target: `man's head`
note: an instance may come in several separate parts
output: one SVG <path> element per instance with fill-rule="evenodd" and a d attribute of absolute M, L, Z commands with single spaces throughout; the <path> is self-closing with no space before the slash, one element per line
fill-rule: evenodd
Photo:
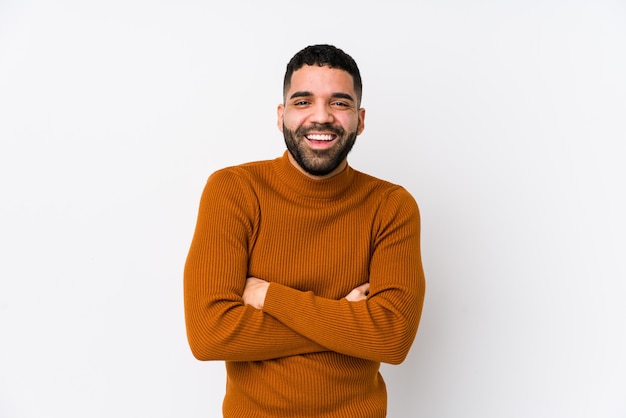
<path fill-rule="evenodd" d="M 283 96 L 285 97 L 290 87 L 293 73 L 299 69 L 306 65 L 313 66 L 313 65 L 322 66 L 344 70 L 352 76 L 354 85 L 354 90 L 357 95 L 357 105 L 360 107 L 362 96 L 362 82 L 359 69 L 353 58 L 340 49 L 330 45 L 321 44 L 323 45 L 316 45 L 308 46 L 294 55 L 287 65 L 283 86 Z"/>
<path fill-rule="evenodd" d="M 346 158 L 353 146 L 357 136 L 364 130 L 365 109 L 360 108 L 361 94 L 361 78 L 356 64 L 352 58 L 337 48 L 327 45 L 317 45 L 308 47 L 296 54 L 288 64 L 284 84 L 284 102 L 278 106 L 278 127 L 283 132 L 291 162 L 304 173 L 314 178 L 332 177 L 342 171 L 347 164 Z"/>

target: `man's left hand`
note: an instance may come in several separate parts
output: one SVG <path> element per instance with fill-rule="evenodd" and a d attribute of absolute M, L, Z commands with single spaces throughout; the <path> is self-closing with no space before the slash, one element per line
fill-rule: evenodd
<path fill-rule="evenodd" d="M 269 286 L 269 282 L 255 277 L 250 277 L 246 279 L 246 283 L 242 297 L 244 304 L 249 305 L 259 310 L 263 309 L 265 297 Z"/>

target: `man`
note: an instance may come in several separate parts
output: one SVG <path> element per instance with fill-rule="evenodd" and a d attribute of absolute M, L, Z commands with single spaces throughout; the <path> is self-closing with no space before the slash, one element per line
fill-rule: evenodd
<path fill-rule="evenodd" d="M 375 418 L 386 417 L 386 388 L 379 371 L 380 362 L 402 363 L 414 339 L 421 314 L 425 285 L 420 253 L 418 207 L 409 193 L 403 188 L 356 171 L 347 164 L 346 157 L 364 126 L 365 110 L 360 106 L 362 85 L 358 67 L 350 56 L 330 45 L 314 45 L 299 51 L 288 64 L 284 81 L 284 102 L 278 106 L 278 127 L 283 133 L 288 151 L 275 160 L 250 163 L 219 170 L 210 176 L 202 196 L 197 224 L 185 268 L 185 309 L 188 338 L 193 355 L 200 360 L 226 360 L 227 380 L 223 411 L 224 417 L 316 417 Z"/>

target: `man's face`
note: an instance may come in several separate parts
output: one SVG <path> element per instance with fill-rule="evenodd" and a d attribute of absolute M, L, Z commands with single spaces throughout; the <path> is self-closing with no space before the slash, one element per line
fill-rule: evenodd
<path fill-rule="evenodd" d="M 278 127 L 283 133 L 292 163 L 307 175 L 317 178 L 330 177 L 342 171 L 346 164 L 346 158 L 358 135 L 363 131 L 365 110 L 358 107 L 352 76 L 346 71 L 325 66 L 305 66 L 292 73 L 291 85 L 285 96 L 285 103 L 278 106 Z"/>

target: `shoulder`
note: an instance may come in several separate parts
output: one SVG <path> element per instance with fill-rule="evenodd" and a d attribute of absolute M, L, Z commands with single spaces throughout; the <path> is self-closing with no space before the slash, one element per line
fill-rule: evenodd
<path fill-rule="evenodd" d="M 249 213 L 254 213 L 258 211 L 259 203 L 259 195 L 265 193 L 267 178 L 271 178 L 272 165 L 271 161 L 261 161 L 251 162 L 225 167 L 214 171 L 208 178 L 202 194 L 202 200 L 206 206 L 234 205 Z"/>
<path fill-rule="evenodd" d="M 355 170 L 355 185 L 360 188 L 364 188 L 374 195 L 386 202 L 390 200 L 396 202 L 412 205 L 416 205 L 416 201 L 410 192 L 406 188 L 401 185 L 390 182 L 356 170 Z"/>
<path fill-rule="evenodd" d="M 355 184 L 367 193 L 367 202 L 375 207 L 375 221 L 374 225 L 380 230 L 385 230 L 392 226 L 404 225 L 408 227 L 412 230 L 416 227 L 419 231 L 420 217 L 420 211 L 417 203 L 415 199 L 407 189 L 401 185 L 360 172 L 356 172 Z"/>
<path fill-rule="evenodd" d="M 268 171 L 270 164 L 266 160 L 225 167 L 217 170 L 210 174 L 204 187 L 201 198 L 201 207 L 203 211 L 212 213 L 216 216 L 222 216 L 226 213 L 231 214 L 240 214 L 246 218 L 253 219 L 258 214 L 259 204 L 258 200 L 259 190 L 258 182 L 263 173 Z"/>
<path fill-rule="evenodd" d="M 210 175 L 209 179 L 216 177 L 218 178 L 229 177 L 253 177 L 257 175 L 271 170 L 272 160 L 264 160 L 262 161 L 258 161 L 243 163 L 242 164 L 225 167 L 217 170 Z"/>
<path fill-rule="evenodd" d="M 242 186 L 247 185 L 248 187 L 256 180 L 267 175 L 272 169 L 272 160 L 265 160 L 263 161 L 259 161 L 249 162 L 237 165 L 230 166 L 219 169 L 215 171 L 208 177 L 207 184 L 222 187 L 236 186 L 237 185 Z"/>

